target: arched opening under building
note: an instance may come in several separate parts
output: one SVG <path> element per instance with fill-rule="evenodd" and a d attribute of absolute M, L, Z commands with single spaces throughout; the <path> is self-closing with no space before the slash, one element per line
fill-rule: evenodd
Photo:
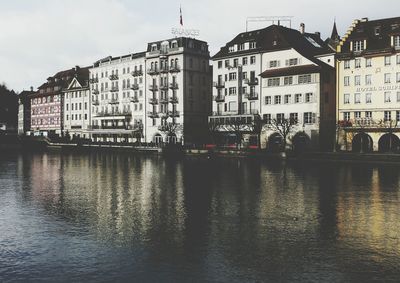
<path fill-rule="evenodd" d="M 391 133 L 387 133 L 389 134 L 384 134 L 379 140 L 378 144 L 378 148 L 379 152 L 398 152 L 400 149 L 400 139 L 395 135 Z"/>
<path fill-rule="evenodd" d="M 300 153 L 308 151 L 310 148 L 311 140 L 307 134 L 303 132 L 299 132 L 297 133 L 296 133 L 292 140 L 293 150 L 296 153 Z"/>
<path fill-rule="evenodd" d="M 282 149 L 283 140 L 282 136 L 278 133 L 273 133 L 268 139 L 268 150 L 272 152 L 280 152 Z"/>
<path fill-rule="evenodd" d="M 162 134 L 156 134 L 153 139 L 154 143 L 158 146 L 161 146 L 163 141 L 163 139 L 161 135 Z"/>
<path fill-rule="evenodd" d="M 171 134 L 167 136 L 167 143 L 171 144 L 175 144 L 177 143 L 177 139 L 176 134 Z"/>
<path fill-rule="evenodd" d="M 359 133 L 355 135 L 352 141 L 352 150 L 353 152 L 362 153 L 372 152 L 373 150 L 373 143 L 372 139 L 368 134 L 364 133 Z"/>

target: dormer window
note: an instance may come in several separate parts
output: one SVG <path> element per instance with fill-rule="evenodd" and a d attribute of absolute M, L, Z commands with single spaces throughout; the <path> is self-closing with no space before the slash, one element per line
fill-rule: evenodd
<path fill-rule="evenodd" d="M 177 48 L 178 46 L 178 44 L 176 40 L 174 40 L 174 42 L 173 40 L 171 44 L 172 48 Z"/>
<path fill-rule="evenodd" d="M 256 47 L 256 43 L 254 40 L 253 42 L 249 42 L 249 48 L 251 49 L 255 49 Z"/>
<path fill-rule="evenodd" d="M 354 41 L 353 44 L 353 51 L 356 52 L 360 52 L 364 50 L 365 48 L 364 44 L 364 40 L 357 40 L 359 41 Z"/>
<path fill-rule="evenodd" d="M 380 27 L 375 27 L 375 35 L 378 35 L 376 36 L 380 35 L 380 29 L 381 31 Z"/>
<path fill-rule="evenodd" d="M 242 43 L 238 45 L 238 51 L 240 51 L 245 50 L 245 45 L 246 44 Z"/>
<path fill-rule="evenodd" d="M 156 51 L 157 49 L 157 45 L 155 44 L 154 43 L 151 47 L 151 51 Z"/>
<path fill-rule="evenodd" d="M 233 46 L 229 46 L 229 52 L 234 52 L 235 51 L 235 47 Z"/>
<path fill-rule="evenodd" d="M 397 35 L 393 37 L 393 43 L 395 48 L 400 48 L 400 35 Z"/>

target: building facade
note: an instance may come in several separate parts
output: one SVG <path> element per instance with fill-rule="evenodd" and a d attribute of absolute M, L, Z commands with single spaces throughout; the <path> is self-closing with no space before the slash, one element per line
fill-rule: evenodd
<path fill-rule="evenodd" d="M 207 118 L 211 110 L 211 71 L 209 65 L 209 55 L 208 46 L 206 42 L 190 38 L 181 37 L 149 43 L 146 54 L 146 105 L 145 140 L 156 144 L 169 143 L 193 144 L 201 141 L 202 136 L 207 135 Z"/>
<path fill-rule="evenodd" d="M 29 96 L 35 93 L 31 87 L 31 91 L 22 91 L 18 96 L 18 135 L 22 135 L 26 134 L 26 132 L 30 131 L 31 121 L 31 109 Z"/>
<path fill-rule="evenodd" d="M 334 53 L 320 37 L 318 33 L 305 33 L 303 24 L 300 31 L 277 25 L 272 25 L 263 29 L 240 34 L 213 57 L 214 65 L 218 67 L 214 73 L 214 90 L 213 115 L 209 118 L 210 124 L 217 125 L 225 139 L 230 143 L 236 139 L 241 127 L 237 124 L 243 121 L 242 128 L 243 137 L 242 141 L 245 145 L 271 149 L 282 146 L 282 135 L 272 123 L 277 125 L 286 120 L 291 120 L 293 124 L 288 135 L 289 144 L 298 140 L 302 147 L 329 150 L 334 140 L 335 108 L 335 86 Z"/>
<path fill-rule="evenodd" d="M 145 116 L 145 52 L 116 57 L 108 57 L 95 62 L 90 71 L 91 111 L 91 136 L 94 141 L 117 142 L 142 142 Z"/>
<path fill-rule="evenodd" d="M 337 115 L 338 119 L 337 128 L 337 147 L 342 150 L 359 152 L 382 151 L 400 151 L 399 131 L 400 111 L 400 18 L 383 19 L 370 21 L 365 18 L 360 20 L 355 20 L 341 41 L 337 49 Z"/>
<path fill-rule="evenodd" d="M 91 117 L 89 81 L 89 68 L 87 67 L 80 70 L 79 74 L 75 75 L 74 77 L 67 87 L 63 92 L 64 98 L 62 108 L 63 106 L 63 134 L 72 138 L 76 137 L 90 139 L 90 133 L 89 135 Z"/>

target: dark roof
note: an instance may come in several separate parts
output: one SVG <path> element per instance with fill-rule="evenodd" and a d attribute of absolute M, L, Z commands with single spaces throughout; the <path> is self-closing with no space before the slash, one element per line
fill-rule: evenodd
<path fill-rule="evenodd" d="M 368 19 L 356 20 L 355 26 L 350 28 L 347 38 L 343 38 L 341 44 L 341 49 L 340 53 L 345 56 L 348 56 L 352 54 L 350 47 L 350 42 L 357 40 L 366 40 L 367 42 L 366 49 L 362 53 L 357 55 L 379 54 L 380 52 L 385 53 L 394 51 L 391 45 L 391 35 L 400 35 L 400 17 L 393 18 L 381 19 L 370 21 Z"/>
<path fill-rule="evenodd" d="M 321 66 L 309 64 L 310 65 L 304 65 L 287 67 L 283 68 L 271 69 L 267 70 L 260 74 L 261 77 L 265 78 L 282 76 L 286 76 L 304 74 L 318 73 L 322 70 Z"/>
<path fill-rule="evenodd" d="M 184 37 L 175 37 L 177 38 L 172 38 L 164 40 L 152 42 L 148 43 L 147 50 L 147 52 L 150 52 L 151 50 L 152 45 L 156 44 L 158 47 L 159 50 L 162 42 L 169 41 L 167 42 L 177 41 L 178 45 L 178 47 L 183 47 L 188 48 L 189 46 L 189 42 L 193 42 L 193 49 L 201 49 L 201 45 L 202 45 L 207 49 L 204 51 L 208 51 L 208 46 L 207 42 L 192 38 Z"/>
<path fill-rule="evenodd" d="M 233 40 L 229 42 L 216 53 L 213 57 L 214 60 L 243 54 L 278 51 L 293 48 L 306 57 L 313 57 L 317 55 L 328 54 L 332 53 L 332 51 L 320 37 L 319 33 L 301 33 L 297 30 L 277 25 L 272 25 L 265 28 L 248 32 L 238 34 Z M 252 50 L 245 50 L 233 52 L 229 52 L 229 47 L 235 44 L 246 43 L 244 42 L 256 41 L 256 48 Z"/>
<path fill-rule="evenodd" d="M 128 58 L 135 59 L 143 57 L 145 57 L 146 52 L 140 52 L 136 53 L 132 53 L 120 56 L 112 57 L 113 56 L 108 56 L 97 61 L 93 64 L 93 67 L 98 67 L 100 63 L 116 60 L 124 58 Z"/>

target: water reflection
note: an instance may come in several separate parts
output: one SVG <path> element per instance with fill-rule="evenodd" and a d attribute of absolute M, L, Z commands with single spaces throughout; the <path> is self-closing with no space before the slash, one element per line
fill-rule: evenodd
<path fill-rule="evenodd" d="M 33 260 L 28 264 L 23 257 L 10 267 L 24 267 L 19 275 L 22 281 L 35 270 L 44 271 L 50 280 L 62 279 L 66 269 L 74 270 L 78 281 L 85 277 L 104 280 L 129 277 L 135 274 L 136 278 L 157 281 L 195 280 L 200 281 L 272 281 L 281 280 L 302 281 L 367 280 L 385 271 L 384 279 L 394 279 L 398 274 L 400 253 L 399 248 L 399 174 L 396 167 L 339 166 L 326 164 L 284 164 L 232 159 L 211 160 L 190 158 L 180 161 L 167 160 L 159 157 L 148 157 L 108 153 L 76 154 L 42 153 L 10 156 L 0 162 L 3 195 L 7 200 L 6 204 L 27 216 L 19 218 L 15 225 L 32 232 L 28 245 L 25 238 L 16 238 L 16 244 L 24 247 Z M 15 218 L 11 215 L 0 218 L 0 225 L 9 225 Z M 4 270 L 0 268 L 0 275 L 17 276 L 10 269 Z M 0 253 L 6 238 L 12 237 L 6 233 L 0 237 Z M 50 256 L 54 257 L 52 263 L 41 266 Z M 3 260 L 8 262 L 13 258 L 8 254 Z M 60 246 L 70 248 L 62 253 Z"/>

